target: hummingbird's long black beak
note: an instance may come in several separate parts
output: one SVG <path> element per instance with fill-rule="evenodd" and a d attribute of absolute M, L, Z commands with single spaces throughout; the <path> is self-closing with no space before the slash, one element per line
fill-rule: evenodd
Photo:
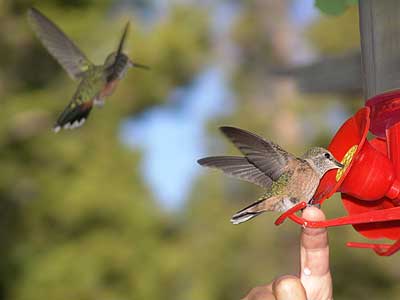
<path fill-rule="evenodd" d="M 345 165 L 336 160 L 334 162 L 337 167 L 338 165 L 338 168 L 342 169 L 343 167 L 344 169 Z"/>
<path fill-rule="evenodd" d="M 141 64 L 133 62 L 134 61 L 129 60 L 129 63 L 131 67 L 135 67 L 147 70 L 150 70 L 150 67 L 146 65 Z"/>

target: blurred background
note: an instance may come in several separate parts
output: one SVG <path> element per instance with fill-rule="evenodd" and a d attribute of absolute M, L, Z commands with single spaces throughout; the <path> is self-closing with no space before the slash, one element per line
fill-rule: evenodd
<path fill-rule="evenodd" d="M 272 223 L 278 215 L 271 213 L 239 226 L 230 225 L 229 219 L 233 213 L 257 199 L 262 193 L 261 189 L 251 184 L 227 178 L 217 171 L 200 169 L 195 160 L 206 155 L 238 154 L 218 131 L 218 126 L 231 125 L 249 130 L 271 139 L 298 156 L 312 145 L 326 146 L 340 125 L 363 104 L 360 76 L 358 10 L 353 1 L 285 0 L 205 0 L 0 0 L 0 299 L 69 299 L 138 299 L 211 300 L 240 299 L 254 286 L 267 283 L 280 274 L 298 272 L 299 227 L 289 222 L 277 228 Z M 126 51 L 133 60 L 151 66 L 151 71 L 132 69 L 103 109 L 95 109 L 86 125 L 78 130 L 53 133 L 50 127 L 69 100 L 77 86 L 40 44 L 27 24 L 26 11 L 31 6 L 38 8 L 68 34 L 94 63 L 102 63 L 109 52 L 115 49 L 126 21 L 132 22 Z M 345 242 L 364 240 L 350 227 L 330 228 L 331 259 L 335 299 L 398 299 L 400 295 L 399 255 L 387 258 L 378 257 L 371 251 L 345 248 Z M 329 218 L 345 214 L 339 198 L 335 196 L 323 204 Z"/>

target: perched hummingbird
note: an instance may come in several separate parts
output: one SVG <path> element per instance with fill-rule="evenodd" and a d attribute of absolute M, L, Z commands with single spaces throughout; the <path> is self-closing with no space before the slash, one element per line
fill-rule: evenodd
<path fill-rule="evenodd" d="M 329 170 L 345 167 L 326 149 L 319 147 L 310 148 L 302 157 L 297 157 L 287 152 L 272 142 L 242 129 L 231 127 L 221 127 L 220 129 L 242 153 L 245 157 L 235 156 L 216 156 L 203 158 L 197 161 L 202 166 L 220 169 L 227 175 L 259 185 L 268 191 L 256 202 L 234 214 L 231 220 L 232 224 L 239 224 L 253 218 L 266 211 L 277 211 L 284 212 L 303 200 L 309 204 L 323 175 Z"/>
<path fill-rule="evenodd" d="M 129 27 L 129 21 L 125 27 L 117 51 L 111 53 L 107 57 L 103 65 L 94 65 L 64 33 L 51 21 L 35 8 L 31 8 L 28 12 L 28 19 L 34 31 L 44 46 L 66 71 L 72 79 L 80 81 L 77 89 L 70 102 L 60 115 L 53 128 L 56 133 L 62 128 L 67 129 L 73 129 L 81 126 L 87 119 L 93 105 L 102 106 L 106 97 L 112 94 L 117 84 L 123 77 L 129 67 L 137 67 L 147 69 L 149 67 L 132 62 L 127 55 L 122 52 Z"/>

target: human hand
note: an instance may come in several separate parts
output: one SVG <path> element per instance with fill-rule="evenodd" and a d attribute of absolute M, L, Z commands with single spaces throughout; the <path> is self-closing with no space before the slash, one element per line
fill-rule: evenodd
<path fill-rule="evenodd" d="M 303 228 L 301 234 L 300 241 L 300 273 L 299 277 L 296 276 L 286 275 L 279 277 L 270 284 L 253 288 L 243 300 L 332 300 L 332 280 L 329 267 L 329 251 L 327 230 L 324 228 Z M 315 207 L 307 207 L 303 212 L 303 218 L 310 220 L 317 221 L 325 220 L 325 215 L 321 210 Z"/>

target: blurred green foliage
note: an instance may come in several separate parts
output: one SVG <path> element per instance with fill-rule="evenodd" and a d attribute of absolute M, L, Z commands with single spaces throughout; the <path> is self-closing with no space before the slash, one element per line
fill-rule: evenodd
<path fill-rule="evenodd" d="M 311 25 L 307 34 L 307 36 L 311 43 L 316 46 L 316 49 L 321 53 L 327 55 L 337 55 L 351 51 L 360 47 L 360 38 L 358 18 L 358 7 L 353 6 L 337 17 L 321 18 Z"/>
<path fill-rule="evenodd" d="M 344 12 L 348 7 L 352 5 L 356 5 L 358 2 L 358 0 L 315 0 L 315 6 L 323 12 L 329 15 L 338 15 Z"/>
<path fill-rule="evenodd" d="M 226 178 L 216 172 L 207 171 L 195 183 L 189 200 L 179 213 L 172 214 L 161 209 L 144 183 L 138 167 L 142 153 L 129 149 L 119 140 L 119 126 L 122 119 L 163 103 L 176 87 L 188 84 L 214 55 L 210 31 L 211 13 L 194 4 L 177 4 L 169 6 L 169 11 L 152 26 L 145 25 L 140 18 L 131 18 L 132 27 L 127 48 L 131 59 L 152 66 L 152 71 L 131 70 L 104 108 L 95 110 L 83 129 L 54 135 L 50 130 L 53 121 L 72 95 L 76 86 L 40 45 L 27 24 L 25 14 L 28 7 L 34 5 L 58 24 L 94 62 L 101 63 L 109 52 L 115 48 L 128 15 L 120 14 L 116 17 L 109 13 L 114 3 L 110 0 L 55 0 L 2 0 L 0 4 L 0 219 L 0 299 L 69 299 L 166 299 L 217 300 L 238 299 L 252 287 L 267 283 L 277 275 L 297 272 L 299 227 L 289 223 L 279 227 L 273 226 L 274 213 L 240 226 L 232 226 L 228 221 L 232 213 L 257 198 L 262 191 L 250 185 Z M 319 97 L 297 94 L 289 80 L 275 80 L 267 75 L 266 67 L 286 59 L 271 37 L 284 18 L 272 9 L 266 9 L 264 1 L 245 1 L 233 26 L 231 36 L 239 52 L 231 76 L 232 88 L 238 97 L 236 111 L 231 115 L 208 123 L 211 138 L 221 139 L 216 126 L 229 124 L 252 130 L 272 139 L 298 155 L 311 144 L 326 145 L 332 135 L 325 117 L 341 101 L 350 115 L 361 103 L 359 99 L 348 100 L 328 95 Z M 396 299 L 400 294 L 398 287 L 397 256 L 384 260 L 367 251 L 346 249 L 343 242 L 361 239 L 350 227 L 330 230 L 332 265 L 336 299 Z M 313 23 L 305 35 L 320 53 L 336 53 L 358 46 L 356 9 L 351 8 L 340 17 L 322 17 Z M 338 196 L 327 201 L 325 207 L 329 217 L 344 215 Z M 222 149 L 219 143 L 211 152 Z M 236 153 L 231 146 L 226 152 Z"/>

